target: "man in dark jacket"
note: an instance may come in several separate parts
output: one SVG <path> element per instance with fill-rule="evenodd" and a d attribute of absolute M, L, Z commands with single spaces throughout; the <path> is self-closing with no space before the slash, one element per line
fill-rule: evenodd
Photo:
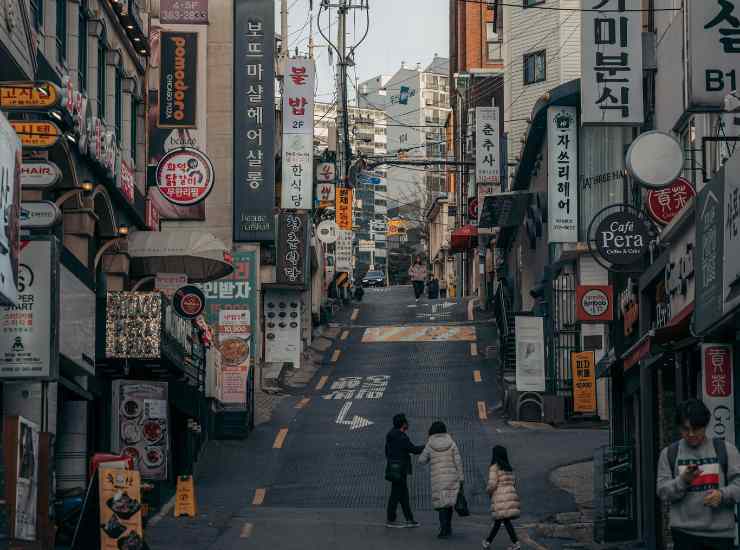
<path fill-rule="evenodd" d="M 408 429 L 408 422 L 404 414 L 396 414 L 393 419 L 393 427 L 386 436 L 385 452 L 388 463 L 387 471 L 399 472 L 398 479 L 391 481 L 392 487 L 387 509 L 387 521 L 386 526 L 392 528 L 417 527 L 421 524 L 414 520 L 409 501 L 409 494 L 407 482 L 407 476 L 412 474 L 411 454 L 421 454 L 425 446 L 417 446 L 412 443 L 406 433 Z M 400 502 L 406 521 L 404 522 L 396 522 L 396 510 Z"/>

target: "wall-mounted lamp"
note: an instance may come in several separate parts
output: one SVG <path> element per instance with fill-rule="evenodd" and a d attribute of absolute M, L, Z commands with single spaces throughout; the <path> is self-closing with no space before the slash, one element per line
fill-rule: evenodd
<path fill-rule="evenodd" d="M 98 265 L 100 260 L 105 252 L 114 246 L 122 243 L 127 240 L 128 226 L 119 227 L 118 231 L 121 236 L 111 239 L 104 243 L 98 250 L 94 259 L 94 270 L 97 270 Z M 125 234 L 121 232 L 122 227 L 125 227 Z"/>
<path fill-rule="evenodd" d="M 63 204 L 67 202 L 70 198 L 77 197 L 80 207 L 82 207 L 81 195 L 91 192 L 95 186 L 93 182 L 83 182 L 78 188 L 72 189 L 66 192 L 59 197 L 55 202 L 57 207 L 61 208 Z"/>
<path fill-rule="evenodd" d="M 121 236 L 125 236 L 129 234 L 129 227 L 124 224 L 120 224 L 117 230 L 117 233 Z"/>

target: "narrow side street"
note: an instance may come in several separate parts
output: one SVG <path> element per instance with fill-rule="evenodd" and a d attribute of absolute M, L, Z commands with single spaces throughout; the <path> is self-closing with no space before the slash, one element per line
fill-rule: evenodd
<path fill-rule="evenodd" d="M 199 467 L 196 482 L 199 516 L 195 519 L 165 517 L 146 532 L 152 550 L 176 549 L 278 548 L 282 550 L 331 547 L 419 549 L 440 546 L 475 547 L 485 535 L 489 524 L 488 501 L 485 486 L 492 445 L 506 445 L 518 476 L 523 509 L 519 525 L 533 525 L 538 519 L 577 508 L 571 495 L 553 486 L 548 477 L 555 467 L 591 458 L 593 449 L 608 442 L 605 430 L 536 430 L 512 427 L 495 415 L 495 373 L 487 370 L 476 340 L 476 323 L 468 321 L 468 304 L 442 300 L 414 302 L 410 286 L 368 291 L 356 314 L 351 311 L 334 348 L 327 351 L 324 364 L 305 390 L 282 400 L 269 423 L 259 425 L 247 441 L 211 442 Z M 415 465 L 410 487 L 420 529 L 389 530 L 384 527 L 389 484 L 384 481 L 384 437 L 396 412 L 405 412 L 411 424 L 409 434 L 414 444 L 424 444 L 430 423 L 442 419 L 460 448 L 464 460 L 466 492 L 473 514 L 470 518 L 453 518 L 453 539 L 437 541 L 437 515 L 431 508 L 428 468 Z M 498 536 L 495 548 L 504 548 L 509 544 L 505 536 Z"/>

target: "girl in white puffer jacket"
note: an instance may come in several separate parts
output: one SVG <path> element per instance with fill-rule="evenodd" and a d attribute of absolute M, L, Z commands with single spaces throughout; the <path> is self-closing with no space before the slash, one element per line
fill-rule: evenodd
<path fill-rule="evenodd" d="M 482 543 L 483 549 L 488 549 L 503 523 L 512 542 L 509 550 L 518 550 L 520 545 L 511 520 L 520 517 L 520 500 L 516 490 L 513 469 L 510 465 L 506 448 L 502 446 L 494 446 L 492 460 L 489 470 L 489 476 L 487 491 L 491 498 L 491 511 L 495 522 L 488 536 Z"/>

